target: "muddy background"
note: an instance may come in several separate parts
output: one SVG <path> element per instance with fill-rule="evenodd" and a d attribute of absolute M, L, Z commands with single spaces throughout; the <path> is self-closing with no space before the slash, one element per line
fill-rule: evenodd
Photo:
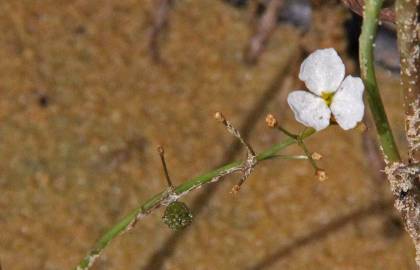
<path fill-rule="evenodd" d="M 323 47 L 335 47 L 344 58 L 348 73 L 356 72 L 354 61 L 346 53 L 346 39 L 342 25 L 350 14 L 345 8 L 327 1 L 314 12 L 309 32 L 303 36 L 299 30 L 289 25 L 278 26 L 257 66 L 244 65 L 243 52 L 252 32 L 248 9 L 239 9 L 217 0 L 177 0 L 171 12 L 169 27 L 161 40 L 161 54 L 164 64 L 156 65 L 151 59 L 147 45 L 154 6 L 151 0 L 59 0 L 1 0 L 0 5 L 0 259 L 3 270 L 40 269 L 70 269 L 76 265 L 101 234 L 141 202 L 164 188 L 165 184 L 156 147 L 160 143 L 166 147 L 167 160 L 173 180 L 180 183 L 231 159 L 243 157 L 244 151 L 213 117 L 214 111 L 222 111 L 244 134 L 258 152 L 283 139 L 282 135 L 265 127 L 264 118 L 267 112 L 276 114 L 284 125 L 295 131 L 303 129 L 294 120 L 285 100 L 288 91 L 304 87 L 297 79 L 300 44 L 308 51 Z M 130 231 L 112 242 L 94 266 L 96 270 L 169 269 L 415 269 L 413 248 L 393 210 L 387 182 L 376 178 L 365 152 L 361 133 L 355 130 L 345 132 L 333 126 L 308 140 L 309 149 L 322 153 L 324 157 L 320 164 L 330 176 L 326 182 L 318 182 L 308 162 L 275 160 L 260 164 L 236 197 L 229 193 L 238 177 L 229 177 L 219 184 L 206 186 L 185 198 L 196 217 L 192 226 L 175 235 L 161 221 L 162 210 L 156 211 Z M 398 77 L 380 67 L 378 76 L 380 86 L 398 142 L 404 145 L 402 97 L 400 93 Z M 284 153 L 299 153 L 299 149 L 292 147 Z"/>

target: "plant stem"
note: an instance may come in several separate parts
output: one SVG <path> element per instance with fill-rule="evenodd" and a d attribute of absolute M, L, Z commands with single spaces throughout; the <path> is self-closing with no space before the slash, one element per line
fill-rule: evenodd
<path fill-rule="evenodd" d="M 297 135 L 290 132 L 281 126 L 277 124 L 277 120 L 276 123 L 276 128 L 292 139 L 294 139 L 299 146 L 301 147 L 310 163 L 313 168 L 314 168 L 316 174 L 320 169 L 317 165 L 315 161 L 312 157 L 312 155 L 306 146 L 302 137 L 302 134 Z M 304 130 L 303 134 L 305 132 Z"/>
<path fill-rule="evenodd" d="M 276 155 L 271 158 L 273 159 L 277 159 L 294 160 L 307 160 L 309 159 L 307 155 Z"/>
<path fill-rule="evenodd" d="M 361 35 L 359 41 L 361 75 L 366 88 L 368 104 L 372 113 L 379 138 L 379 142 L 382 148 L 386 161 L 393 162 L 400 161 L 400 156 L 392 133 L 378 88 L 375 73 L 373 57 L 374 40 L 376 35 L 378 24 L 378 17 L 384 0 L 366 0 L 365 3 L 364 16 Z"/>
<path fill-rule="evenodd" d="M 414 154 L 416 150 L 416 140 L 418 140 L 419 96 L 419 80 L 418 75 L 420 47 L 418 33 L 418 16 L 419 0 L 397 0 L 396 4 L 399 47 L 401 56 L 402 82 L 405 93 L 405 105 L 410 107 L 406 109 L 407 126 L 407 137 L 409 144 L 409 163 L 405 164 L 401 161 L 396 144 L 395 144 L 378 90 L 375 75 L 373 60 L 373 41 L 377 30 L 378 16 L 383 0 L 366 0 L 364 18 L 360 40 L 360 62 L 363 79 L 367 88 L 369 105 L 378 131 L 379 141 L 385 156 L 385 161 L 388 161 L 385 171 L 395 199 L 395 207 L 401 215 L 406 230 L 413 240 L 416 250 L 416 262 L 420 270 L 420 193 L 418 164 L 413 164 L 415 160 Z"/>
<path fill-rule="evenodd" d="M 412 238 L 416 251 L 416 262 L 419 270 L 420 268 L 420 166 L 420 23 L 420 4 L 419 0 L 397 0 L 395 4 L 397 29 L 401 68 L 401 84 L 404 95 L 405 115 L 406 136 L 408 144 L 408 161 L 404 164 L 400 164 L 398 169 L 387 173 L 391 183 L 391 188 L 396 198 L 395 206 L 400 213 L 404 222 L 406 230 Z M 398 196 L 401 194 L 406 194 L 406 196 Z M 407 186 L 412 187 L 407 190 Z"/>
<path fill-rule="evenodd" d="M 397 0 L 395 6 L 396 13 L 397 17 L 396 21 L 398 38 L 398 45 L 400 54 L 401 74 L 401 80 L 404 97 L 406 120 L 406 132 L 409 149 L 408 150 L 408 156 L 411 162 L 420 162 L 420 129 L 419 125 L 420 119 L 420 67 L 420 39 L 419 14 L 420 5 L 419 1 L 413 0 Z"/>
<path fill-rule="evenodd" d="M 132 228 L 139 219 L 149 214 L 153 210 L 166 203 L 168 199 L 168 195 L 167 191 L 162 191 L 144 202 L 144 203 L 135 209 L 110 229 L 98 240 L 94 247 L 83 259 L 75 269 L 78 270 L 85 270 L 89 269 L 105 247 L 109 244 L 109 242 L 122 233 Z M 173 189 L 173 193 L 177 195 L 177 199 L 195 189 L 205 184 L 219 180 L 222 177 L 233 172 L 240 171 L 242 161 L 235 161 L 204 174 L 189 180 L 178 186 Z M 273 146 L 257 155 L 257 161 L 262 161 L 271 159 L 275 157 L 279 151 L 298 142 L 292 138 L 288 138 Z M 307 138 L 315 133 L 314 129 L 310 128 L 305 130 L 301 135 L 302 140 Z"/>

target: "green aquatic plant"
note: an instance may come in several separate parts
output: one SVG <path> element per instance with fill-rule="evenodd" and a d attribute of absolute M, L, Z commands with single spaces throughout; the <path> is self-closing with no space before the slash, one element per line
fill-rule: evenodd
<path fill-rule="evenodd" d="M 403 219 L 407 230 L 414 242 L 417 252 L 417 263 L 420 267 L 420 214 L 419 161 L 420 91 L 419 75 L 420 65 L 419 2 L 415 0 L 396 0 L 396 15 L 398 39 L 401 58 L 402 78 L 402 86 L 405 97 L 407 139 L 409 143 L 408 160 L 403 161 L 393 135 L 381 97 L 375 74 L 373 49 L 383 0 L 366 0 L 363 9 L 363 22 L 359 45 L 361 77 L 365 90 L 369 108 L 373 117 L 379 140 L 379 145 L 382 149 L 387 166 L 386 171 L 396 202 L 396 207 Z M 289 137 L 264 151 L 257 154 L 228 120 L 220 113 L 216 113 L 216 119 L 222 123 L 232 135 L 236 137 L 247 150 L 247 155 L 244 161 L 234 161 L 218 168 L 186 181 L 177 186 L 172 186 L 163 157 L 163 149 L 160 150 L 165 173 L 169 187 L 148 199 L 117 223 L 103 235 L 75 269 L 80 270 L 89 269 L 106 246 L 116 237 L 122 233 L 133 228 L 136 223 L 156 209 L 163 206 L 167 208 L 162 219 L 171 229 L 180 230 L 192 222 L 192 215 L 187 205 L 178 200 L 183 196 L 196 189 L 206 184 L 219 181 L 225 176 L 236 173 L 240 173 L 241 177 L 238 183 L 232 187 L 232 192 L 238 192 L 241 186 L 252 172 L 253 168 L 263 161 L 275 158 L 302 159 L 309 160 L 315 171 L 315 175 L 321 180 L 325 180 L 327 176 L 325 171 L 317 166 L 316 161 L 320 156 L 315 153 L 311 153 L 305 146 L 305 140 L 320 130 L 325 128 L 332 123 L 337 123 L 334 119 L 330 119 L 331 112 L 329 107 L 334 105 L 334 97 L 333 92 L 338 89 L 343 78 L 332 89 L 318 89 L 317 97 L 311 97 L 309 102 L 302 104 L 308 99 L 293 98 L 289 103 L 294 111 L 297 120 L 309 127 L 299 134 L 293 134 L 280 125 L 274 116 L 270 115 L 266 118 L 268 126 L 279 130 Z M 293 144 L 300 146 L 305 154 L 300 156 L 286 156 L 278 153 Z M 339 123 L 343 119 L 338 119 L 338 124 L 346 129 L 355 127 L 363 115 L 358 112 L 357 118 L 350 112 L 350 124 L 346 121 Z M 316 103 L 318 109 L 322 107 L 321 119 L 313 119 L 309 117 L 314 114 L 304 111 L 309 107 Z M 340 110 L 331 109 L 335 117 L 342 117 Z M 360 2 L 355 0 L 348 0 L 349 3 Z M 361 89 L 359 84 L 353 88 Z M 307 81 L 306 75 L 301 78 Z M 313 94 L 305 93 L 306 97 Z M 334 78 L 335 74 L 329 74 Z M 325 90 L 330 91 L 325 94 Z"/>
<path fill-rule="evenodd" d="M 251 172 L 253 168 L 257 163 L 276 158 L 285 159 L 307 159 L 314 163 L 313 157 L 305 154 L 305 158 L 301 156 L 285 156 L 277 154 L 282 150 L 294 144 L 299 144 L 315 133 L 315 129 L 310 128 L 306 129 L 298 135 L 293 135 L 267 149 L 259 154 L 255 154 L 251 147 L 244 140 L 240 134 L 224 116 L 220 113 L 216 113 L 215 118 L 223 124 L 231 134 L 238 138 L 247 149 L 247 157 L 245 161 L 235 161 L 199 176 L 186 181 L 178 186 L 172 186 L 172 181 L 168 181 L 169 188 L 153 196 L 126 216 L 103 235 L 97 242 L 95 246 L 83 259 L 75 269 L 80 270 L 89 269 L 93 264 L 105 247 L 116 237 L 122 233 L 132 229 L 137 222 L 149 214 L 154 210 L 162 206 L 167 206 L 178 200 L 183 196 L 196 189 L 206 184 L 216 182 L 220 180 L 225 176 L 235 173 L 243 173 L 238 184 L 233 186 L 232 191 L 237 192 Z M 319 169 L 314 172 L 323 181 L 326 177 L 325 172 Z M 274 127 L 273 122 L 273 117 L 267 117 L 267 123 L 270 127 Z M 170 179 L 164 164 L 164 169 L 167 180 Z M 162 153 L 163 151 L 158 148 L 158 152 Z M 315 153 L 315 156 L 320 155 Z"/>

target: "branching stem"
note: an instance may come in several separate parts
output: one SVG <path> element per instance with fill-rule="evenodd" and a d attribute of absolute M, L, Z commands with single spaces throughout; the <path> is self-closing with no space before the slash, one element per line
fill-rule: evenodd
<path fill-rule="evenodd" d="M 141 219 L 149 214 L 160 206 L 168 204 L 169 201 L 176 200 L 194 190 L 206 184 L 219 181 L 221 179 L 225 176 L 237 172 L 242 172 L 242 161 L 234 161 L 197 177 L 191 179 L 178 186 L 174 187 L 171 195 L 169 197 L 167 190 L 161 192 L 155 195 L 146 201 L 130 213 L 105 233 L 97 242 L 94 247 L 83 259 L 75 269 L 78 270 L 86 270 L 90 268 L 103 250 L 113 239 L 122 233 L 129 230 Z M 275 158 L 278 154 L 278 152 L 289 146 L 297 143 L 296 139 L 288 138 L 279 143 L 275 144 L 266 150 L 255 156 L 256 161 L 259 162 Z M 315 129 L 306 129 L 300 136 L 302 140 L 306 139 L 315 133 Z"/>
<path fill-rule="evenodd" d="M 310 152 L 306 146 L 304 142 L 304 139 L 302 135 L 304 132 L 298 135 L 291 132 L 286 129 L 280 125 L 279 125 L 277 120 L 272 114 L 268 114 L 266 118 L 266 122 L 269 127 L 274 128 L 275 128 L 283 133 L 291 139 L 293 139 L 299 147 L 301 147 L 305 154 L 306 158 L 310 163 L 314 169 L 315 170 L 315 174 L 319 176 L 320 172 L 323 176 L 319 179 L 325 180 L 326 175 L 325 174 L 324 170 L 318 167 L 313 156 L 313 153 Z M 321 157 L 317 152 L 316 155 L 317 156 Z"/>

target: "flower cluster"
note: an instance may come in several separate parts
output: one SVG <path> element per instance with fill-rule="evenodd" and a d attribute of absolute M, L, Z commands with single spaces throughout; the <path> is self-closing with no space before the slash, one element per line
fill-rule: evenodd
<path fill-rule="evenodd" d="M 352 129 L 362 120 L 364 113 L 363 95 L 364 87 L 362 80 L 358 77 L 347 76 L 345 79 L 345 66 L 335 50 L 331 48 L 317 50 L 308 56 L 302 63 L 300 68 L 299 79 L 303 81 L 310 92 L 299 90 L 291 92 L 288 96 L 287 101 L 294 113 L 296 120 L 306 126 L 314 128 L 318 131 L 324 129 L 330 125 L 331 113 L 339 126 L 345 130 Z"/>

